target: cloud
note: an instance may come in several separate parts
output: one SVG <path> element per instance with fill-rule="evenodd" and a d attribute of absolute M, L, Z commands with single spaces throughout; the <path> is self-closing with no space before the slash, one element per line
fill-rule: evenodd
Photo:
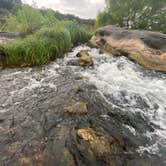
<path fill-rule="evenodd" d="M 39 7 L 43 7 L 52 8 L 53 10 L 57 10 L 64 13 L 68 13 L 76 15 L 83 18 L 95 18 L 97 14 L 98 11 L 103 9 L 104 7 L 104 0 L 54 0 L 54 2 L 51 0 L 34 0 L 37 4 Z M 32 3 L 33 0 L 26 0 L 26 3 Z"/>

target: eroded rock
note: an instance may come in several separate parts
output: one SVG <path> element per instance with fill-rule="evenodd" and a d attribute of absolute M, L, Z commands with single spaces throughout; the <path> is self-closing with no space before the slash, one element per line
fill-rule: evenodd
<path fill-rule="evenodd" d="M 115 55 L 121 55 L 126 56 L 142 65 L 147 68 L 159 71 L 166 71 L 166 35 L 158 32 L 154 32 L 139 30 L 131 30 L 123 28 L 116 27 L 109 25 L 111 26 L 106 26 L 101 28 L 97 30 L 95 34 L 92 38 L 91 40 L 91 44 L 100 48 L 105 51 Z"/>
<path fill-rule="evenodd" d="M 123 146 L 125 145 L 120 144 L 120 142 L 116 139 L 103 133 L 94 131 L 92 128 L 87 128 L 85 129 L 78 129 L 77 132 L 78 137 L 79 137 L 84 140 L 89 142 L 90 143 L 90 147 L 93 152 L 94 153 L 96 157 L 102 157 L 107 155 L 120 154 L 118 153 L 123 152 Z"/>
<path fill-rule="evenodd" d="M 93 61 L 89 54 L 86 50 L 81 50 L 76 56 L 80 58 L 80 62 L 79 62 L 81 67 L 82 65 L 83 67 L 86 66 L 92 66 L 93 65 Z"/>

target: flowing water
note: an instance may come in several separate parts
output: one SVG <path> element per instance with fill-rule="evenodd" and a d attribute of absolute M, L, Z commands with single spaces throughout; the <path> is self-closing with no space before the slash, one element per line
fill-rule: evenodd
<path fill-rule="evenodd" d="M 58 83 L 59 76 L 64 74 L 64 78 L 70 76 L 63 72 L 69 71 L 83 76 L 85 82 L 96 86 L 99 93 L 105 102 L 109 104 L 114 108 L 119 108 L 125 112 L 130 114 L 131 113 L 141 118 L 155 129 L 151 131 L 146 131 L 141 134 L 148 138 L 149 142 L 138 146 L 136 151 L 141 154 L 147 152 L 150 154 L 156 154 L 162 157 L 165 162 L 166 160 L 166 74 L 147 70 L 123 56 L 117 57 L 111 56 L 107 54 L 100 54 L 98 49 L 90 48 L 86 46 L 80 46 L 75 48 L 62 59 L 60 59 L 46 66 L 38 68 L 10 69 L 3 70 L 0 74 L 0 115 L 8 111 L 15 110 L 22 107 L 23 103 L 33 103 L 36 99 L 39 103 L 38 108 L 40 108 L 40 101 L 36 93 L 42 95 L 40 91 L 46 95 L 50 95 L 55 91 L 58 91 L 58 87 L 64 83 L 63 81 Z M 81 50 L 88 50 L 88 51 L 94 62 L 94 66 L 89 68 L 82 68 L 78 66 L 72 66 L 68 65 L 69 61 L 75 58 L 75 55 Z M 126 124 L 124 127 L 129 130 L 131 134 L 137 138 L 138 132 L 135 127 Z M 50 96 L 47 102 L 48 97 L 43 96 L 41 106 L 47 108 L 50 103 L 48 102 L 53 102 Z M 25 105 L 24 109 L 33 109 L 31 106 Z M 100 116 L 106 119 L 108 115 L 106 113 Z"/>
<path fill-rule="evenodd" d="M 90 54 L 94 61 L 94 67 L 85 70 L 80 72 L 88 79 L 88 81 L 96 86 L 103 97 L 107 102 L 111 103 L 114 107 L 118 107 L 122 109 L 130 111 L 133 113 L 139 113 L 143 118 L 147 118 L 147 120 L 155 126 L 155 130 L 152 132 L 147 132 L 145 135 L 151 139 L 155 138 L 155 142 L 151 145 L 143 146 L 138 147 L 138 152 L 142 153 L 146 151 L 153 154 L 158 154 L 161 150 L 166 156 L 166 74 L 158 72 L 147 70 L 139 65 L 131 61 L 126 57 L 123 56 L 119 57 L 111 56 L 107 54 L 100 54 L 99 49 L 91 49 L 87 47 L 78 47 L 74 49 L 74 54 L 69 54 L 69 57 L 75 56 L 76 52 L 83 49 L 88 50 Z M 130 129 L 133 134 L 137 134 L 136 133 L 135 129 L 130 126 L 126 126 Z"/>

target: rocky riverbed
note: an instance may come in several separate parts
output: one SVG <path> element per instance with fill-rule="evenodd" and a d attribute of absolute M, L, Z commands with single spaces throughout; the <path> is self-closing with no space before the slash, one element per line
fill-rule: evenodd
<path fill-rule="evenodd" d="M 11 69 L 0 70 L 0 165 L 5 166 L 13 166 L 17 165 L 26 166 L 42 166 L 46 165 L 51 166 L 87 166 L 91 165 L 98 166 L 164 166 L 166 163 L 166 123 L 165 119 L 166 91 L 165 87 L 166 83 L 166 74 L 147 70 L 124 57 L 115 57 L 104 54 L 100 54 L 99 50 L 90 48 L 85 46 L 80 46 L 75 48 L 62 59 L 56 61 L 47 66 L 33 68 Z M 81 50 L 88 50 L 94 62 L 93 66 L 88 68 L 77 66 L 73 66 L 72 61 L 78 59 L 74 56 Z"/>

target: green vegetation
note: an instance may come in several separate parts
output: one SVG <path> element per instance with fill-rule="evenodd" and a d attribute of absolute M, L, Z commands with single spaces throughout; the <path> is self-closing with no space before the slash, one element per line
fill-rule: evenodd
<path fill-rule="evenodd" d="M 70 34 L 66 29 L 54 27 L 55 28 L 43 28 L 38 31 L 33 35 L 28 35 L 26 38 L 12 42 L 6 45 L 4 51 L 7 56 L 5 65 L 12 67 L 13 66 L 30 66 L 46 64 L 50 61 L 63 55 L 64 52 L 69 51 L 72 45 L 71 44 L 71 39 Z"/>
<path fill-rule="evenodd" d="M 71 40 L 74 46 L 80 43 L 82 43 L 88 41 L 92 35 L 91 33 L 86 31 L 85 29 L 81 28 L 77 22 L 69 21 L 62 21 L 62 25 L 69 31 L 71 36 Z"/>
<path fill-rule="evenodd" d="M 89 40 L 91 36 L 91 35 L 87 33 L 77 26 L 73 26 L 73 30 L 69 30 L 63 26 L 63 24 L 69 25 L 69 23 L 63 23 L 61 26 L 60 24 L 51 28 L 45 27 L 42 28 L 35 33 L 31 35 L 27 35 L 24 39 L 20 39 L 12 42 L 4 46 L 4 50 L 3 50 L 6 56 L 6 59 L 5 66 L 15 67 L 16 66 L 30 66 L 47 64 L 48 63 L 52 60 L 59 58 L 66 52 L 70 50 L 74 45 L 79 44 L 79 42 L 85 42 Z M 75 36 L 79 35 L 78 38 Z"/>
<path fill-rule="evenodd" d="M 85 28 L 76 21 L 67 20 L 67 19 L 62 20 L 55 17 L 55 12 L 49 9 L 41 10 L 32 7 L 28 5 L 21 5 L 14 13 L 10 12 L 5 17 L 5 22 L 1 28 L 2 29 L 9 32 L 19 32 L 22 38 L 16 40 L 3 45 L 1 48 L 2 51 L 2 47 L 6 58 L 5 57 L 4 67 L 14 67 L 19 66 L 17 67 L 30 66 L 41 65 L 49 63 L 50 61 L 61 57 L 65 52 L 69 51 L 72 47 L 77 45 L 81 43 L 87 42 L 91 37 L 91 33 L 86 32 Z"/>
<path fill-rule="evenodd" d="M 96 25 L 98 27 L 110 24 L 119 26 L 123 27 L 123 26 L 136 29 L 144 29 L 156 31 L 160 31 L 164 33 L 166 33 L 166 1 L 164 0 L 124 0 L 106 0 L 106 6 L 105 10 L 98 15 Z"/>
<path fill-rule="evenodd" d="M 4 25 L 6 21 L 6 17 L 10 14 L 14 14 L 22 5 L 21 0 L 0 0 L 0 31 L 3 30 L 4 30 Z"/>
<path fill-rule="evenodd" d="M 0 0 L 0 14 L 5 14 L 5 12 L 10 12 L 8 11 L 13 12 L 22 5 L 21 0 Z"/>
<path fill-rule="evenodd" d="M 85 25 L 94 26 L 95 22 L 95 20 L 93 19 L 83 19 L 78 17 L 71 14 L 63 14 L 57 11 L 54 13 L 56 15 L 54 16 L 60 20 L 69 20 L 78 22 L 80 25 Z"/>
<path fill-rule="evenodd" d="M 33 29 L 41 27 L 43 19 L 43 18 L 39 10 L 37 10 L 27 5 L 25 5 L 15 13 L 17 14 L 15 15 L 10 14 L 6 21 L 6 25 L 5 29 L 8 31 L 14 31 L 23 33 L 26 32 L 32 32 L 33 30 Z"/>

